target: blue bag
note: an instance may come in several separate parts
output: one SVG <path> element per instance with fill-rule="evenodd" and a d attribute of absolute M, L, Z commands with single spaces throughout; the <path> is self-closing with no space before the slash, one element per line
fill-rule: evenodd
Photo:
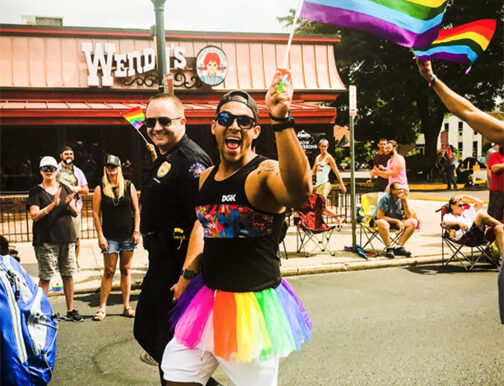
<path fill-rule="evenodd" d="M 47 385 L 51 378 L 55 360 L 57 324 L 56 317 L 48 300 L 42 289 L 38 287 L 15 259 L 9 256 L 0 256 L 0 337 L 1 345 L 0 360 L 1 364 L 0 373 L 0 385 Z"/>

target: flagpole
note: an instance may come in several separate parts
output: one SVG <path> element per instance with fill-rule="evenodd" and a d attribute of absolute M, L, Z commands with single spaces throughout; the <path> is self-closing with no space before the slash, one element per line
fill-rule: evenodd
<path fill-rule="evenodd" d="M 299 3 L 295 13 L 294 18 L 292 25 L 291 31 L 289 37 L 287 47 L 285 52 L 284 59 L 282 64 L 282 68 L 287 68 L 288 62 L 288 57 L 294 33 L 299 15 L 302 8 L 302 5 L 304 0 L 299 0 Z M 277 93 L 279 93 L 283 90 L 283 86 L 285 82 L 287 79 L 287 75 L 284 75 L 281 79 L 277 89 Z"/>
<path fill-rule="evenodd" d="M 145 142 L 146 144 L 150 144 L 149 143 L 142 133 L 141 134 L 140 129 L 138 129 L 134 128 L 142 138 Z"/>

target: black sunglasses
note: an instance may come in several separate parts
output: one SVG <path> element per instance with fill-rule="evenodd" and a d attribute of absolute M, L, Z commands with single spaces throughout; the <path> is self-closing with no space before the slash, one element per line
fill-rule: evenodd
<path fill-rule="evenodd" d="M 173 122 L 173 121 L 181 119 L 183 117 L 172 118 L 164 117 L 161 117 L 157 118 L 147 118 L 144 120 L 145 124 L 148 128 L 154 128 L 157 120 L 162 126 L 171 126 Z"/>
<path fill-rule="evenodd" d="M 40 169 L 41 171 L 46 172 L 54 172 L 58 169 L 56 167 L 52 166 L 42 166 Z"/>
<path fill-rule="evenodd" d="M 459 207 L 463 207 L 466 205 L 462 203 L 457 205 Z"/>
<path fill-rule="evenodd" d="M 236 119 L 240 128 L 247 130 L 253 127 L 255 123 L 255 119 L 249 116 L 243 115 L 237 116 L 227 112 L 221 112 L 217 115 L 216 119 L 219 125 L 228 127 L 232 125 Z"/>

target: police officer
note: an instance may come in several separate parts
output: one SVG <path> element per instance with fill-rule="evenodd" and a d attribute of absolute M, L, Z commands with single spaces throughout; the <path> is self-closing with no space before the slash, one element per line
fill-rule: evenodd
<path fill-rule="evenodd" d="M 160 363 L 164 349 L 173 334 L 169 330 L 167 314 L 173 305 L 170 289 L 179 279 L 187 248 L 188 239 L 196 219 L 194 202 L 198 191 L 198 181 L 200 173 L 212 164 L 207 154 L 185 134 L 186 119 L 182 102 L 175 96 L 168 94 L 158 94 L 148 100 L 145 123 L 147 127 L 147 133 L 160 152 L 160 156 L 155 160 L 142 188 L 140 201 L 142 206 L 140 229 L 143 237 L 143 246 L 148 251 L 149 266 L 143 282 L 137 306 L 134 327 L 134 336 L 147 353 Z M 185 275 L 192 274 L 186 271 Z"/>

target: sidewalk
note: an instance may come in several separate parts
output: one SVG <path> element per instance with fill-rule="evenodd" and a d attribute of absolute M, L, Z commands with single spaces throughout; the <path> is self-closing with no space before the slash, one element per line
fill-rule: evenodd
<path fill-rule="evenodd" d="M 409 258 L 402 258 L 388 259 L 382 256 L 374 258 L 365 259 L 356 254 L 344 251 L 344 246 L 351 246 L 352 241 L 351 232 L 351 224 L 344 224 L 343 230 L 334 234 L 331 240 L 331 246 L 336 253 L 332 256 L 326 252 L 306 257 L 296 252 L 296 227 L 290 227 L 285 240 L 286 247 L 288 254 L 288 259 L 282 258 L 281 273 L 285 276 L 347 271 L 421 264 L 429 264 L 441 262 L 440 216 L 434 211 L 442 205 L 443 198 L 433 202 L 426 197 L 419 199 L 411 198 L 411 206 L 418 214 L 422 224 L 422 229 L 414 233 L 405 247 L 414 254 Z M 79 260 L 81 270 L 74 277 L 75 293 L 87 293 L 99 290 L 103 269 L 103 259 L 96 239 L 81 240 L 81 248 Z M 147 253 L 141 245 L 134 255 L 132 266 L 132 285 L 134 289 L 139 288 L 148 267 Z M 23 265 L 29 274 L 37 281 L 38 270 L 33 248 L 30 243 L 12 243 L 18 251 Z M 120 274 L 117 267 L 113 285 L 118 290 Z M 359 243 L 359 229 L 357 225 L 357 243 Z M 279 248 L 284 257 L 283 245 Z"/>

